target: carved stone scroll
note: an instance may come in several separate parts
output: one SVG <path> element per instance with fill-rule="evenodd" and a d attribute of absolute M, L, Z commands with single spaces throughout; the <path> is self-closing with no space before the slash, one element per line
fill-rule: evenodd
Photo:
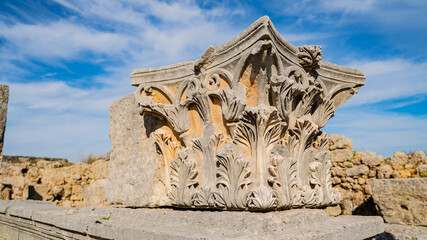
<path fill-rule="evenodd" d="M 205 208 L 239 210 L 263 210 L 286 209 L 301 207 L 319 207 L 339 203 L 340 193 L 331 187 L 330 155 L 325 146 L 326 136 L 320 130 L 334 114 L 335 110 L 364 84 L 365 77 L 361 71 L 321 61 L 322 55 L 320 46 L 293 46 L 281 37 L 267 17 L 262 17 L 231 41 L 217 47 L 209 47 L 199 60 L 154 69 L 136 70 L 131 74 L 132 84 L 138 87 L 135 96 L 142 114 L 154 115 L 164 123 L 150 135 L 163 158 L 163 182 L 167 185 L 169 202 L 164 205 L 186 208 Z"/>

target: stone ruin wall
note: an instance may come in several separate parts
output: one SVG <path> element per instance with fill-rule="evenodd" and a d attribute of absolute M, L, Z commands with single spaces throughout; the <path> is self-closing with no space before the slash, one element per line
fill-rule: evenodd
<path fill-rule="evenodd" d="M 108 173 L 108 167 L 110 162 L 104 159 L 100 159 L 91 164 L 83 163 L 74 164 L 64 161 L 48 161 L 40 159 L 13 161 L 6 156 L 0 171 L 2 178 L 1 199 L 34 199 L 52 201 L 59 206 L 71 206 L 75 207 L 88 206 L 106 206 L 107 204 L 104 198 L 106 180 Z M 392 157 L 386 158 L 369 151 L 353 151 L 353 140 L 337 134 L 331 134 L 329 138 L 329 148 L 331 152 L 332 167 L 331 171 L 333 187 L 340 190 L 342 198 L 338 207 L 331 207 L 327 210 L 329 214 L 334 215 L 343 214 L 347 215 L 356 214 L 365 214 L 372 215 L 376 214 L 375 207 L 371 199 L 372 195 L 371 183 L 374 179 L 403 178 L 412 178 L 427 177 L 427 158 L 424 152 L 419 151 L 408 154 L 396 151 Z"/>
<path fill-rule="evenodd" d="M 332 215 L 342 214 L 349 215 L 353 214 L 362 215 L 377 215 L 374 203 L 372 200 L 372 188 L 371 184 L 374 179 L 418 178 L 423 177 L 427 177 L 427 157 L 423 151 L 418 151 L 408 154 L 401 152 L 395 152 L 393 156 L 387 158 L 370 151 L 363 151 L 357 152 L 352 150 L 353 146 L 353 140 L 337 134 L 333 134 L 329 136 L 329 149 L 331 153 L 332 169 L 331 167 L 332 183 L 333 187 L 339 189 L 342 197 L 339 207 L 331 208 L 329 213 Z"/>
<path fill-rule="evenodd" d="M 0 187 L 2 200 L 18 199 L 32 199 L 37 200 L 52 201 L 59 206 L 72 207 L 95 206 L 106 206 L 104 195 L 105 184 L 108 173 L 108 163 L 105 159 L 101 158 L 90 164 L 81 162 L 73 164 L 64 159 L 61 160 L 49 161 L 42 159 L 21 157 L 17 158 L 5 157 L 0 170 L 1 183 Z"/>

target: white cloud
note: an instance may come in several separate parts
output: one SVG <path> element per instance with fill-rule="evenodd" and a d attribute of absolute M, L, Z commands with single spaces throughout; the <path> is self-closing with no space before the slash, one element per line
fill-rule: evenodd
<path fill-rule="evenodd" d="M 358 106 L 368 103 L 374 103 L 386 100 L 394 100 L 408 97 L 416 95 L 422 95 L 427 94 L 427 62 L 416 63 L 403 59 L 390 59 L 392 60 L 376 61 L 362 61 L 349 63 L 349 66 L 361 69 L 365 74 L 367 78 L 364 86 L 360 89 L 358 94 L 351 98 L 343 107 Z"/>
<path fill-rule="evenodd" d="M 45 24 L 40 24 L 36 25 L 19 23 L 9 26 L 0 23 L 0 37 L 9 41 L 8 48 L 12 43 L 14 48 L 10 49 L 10 54 L 35 57 L 40 59 L 54 57 L 68 59 L 73 59 L 78 58 L 83 51 L 98 53 L 102 53 L 115 54 L 120 52 L 128 47 L 128 38 L 122 35 L 106 32 L 102 32 L 79 25 L 64 21 L 58 21 Z M 12 51 L 18 51 L 13 54 Z"/>

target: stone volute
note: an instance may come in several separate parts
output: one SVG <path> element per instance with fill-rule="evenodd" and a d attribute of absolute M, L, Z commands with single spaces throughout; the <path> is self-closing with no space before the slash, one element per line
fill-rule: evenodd
<path fill-rule="evenodd" d="M 158 152 L 162 163 L 155 166 L 163 173 L 158 175 L 165 189 L 156 199 L 164 199 L 157 205 L 189 208 L 206 208 L 230 210 L 273 210 L 306 207 L 319 207 L 337 204 L 340 200 L 340 193 L 331 186 L 331 162 L 325 133 L 319 131 L 334 114 L 335 110 L 357 91 L 364 84 L 365 78 L 362 71 L 322 61 L 321 46 L 294 46 L 281 37 L 268 17 L 262 17 L 229 42 L 216 47 L 209 47 L 198 60 L 164 67 L 136 70 L 131 74 L 131 84 L 137 87 L 135 97 L 142 115 L 149 115 L 159 123 L 147 133 Z M 150 189 L 145 194 L 156 192 Z"/>

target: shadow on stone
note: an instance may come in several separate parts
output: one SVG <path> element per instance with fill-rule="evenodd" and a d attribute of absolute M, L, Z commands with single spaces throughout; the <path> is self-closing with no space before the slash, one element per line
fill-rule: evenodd
<path fill-rule="evenodd" d="M 28 186 L 28 199 L 37 200 L 43 200 L 43 199 L 42 195 L 39 194 L 34 187 L 34 186 L 29 185 L 31 186 Z"/>
<path fill-rule="evenodd" d="M 166 122 L 161 120 L 161 119 L 151 114 L 146 113 L 143 115 L 145 131 L 147 139 L 149 136 L 150 138 L 151 133 L 165 125 Z"/>
<path fill-rule="evenodd" d="M 375 204 L 372 197 L 368 198 L 363 204 L 359 205 L 353 212 L 353 215 L 372 216 L 378 216 L 379 214 L 375 206 Z"/>
<path fill-rule="evenodd" d="M 392 234 L 388 232 L 384 232 L 380 234 L 375 237 L 375 240 L 396 240 L 396 239 L 393 234 Z"/>

